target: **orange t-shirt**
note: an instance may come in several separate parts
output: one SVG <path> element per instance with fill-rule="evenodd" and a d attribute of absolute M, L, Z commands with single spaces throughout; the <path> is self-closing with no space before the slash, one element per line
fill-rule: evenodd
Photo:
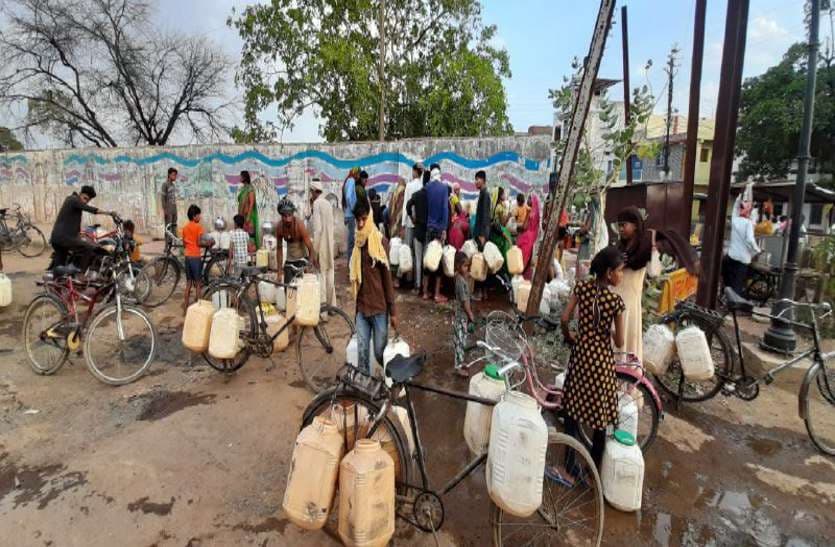
<path fill-rule="evenodd" d="M 189 221 L 182 231 L 186 257 L 201 257 L 201 250 L 199 244 L 200 238 L 204 231 L 203 227 L 199 222 Z"/>

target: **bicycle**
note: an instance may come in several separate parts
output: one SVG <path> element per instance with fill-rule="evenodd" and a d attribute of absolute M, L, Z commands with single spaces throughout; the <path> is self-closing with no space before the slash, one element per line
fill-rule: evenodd
<path fill-rule="evenodd" d="M 397 516 L 424 532 L 437 534 L 444 522 L 445 510 L 442 498 L 487 461 L 487 453 L 479 454 L 466 464 L 439 489 L 433 489 L 426 465 L 426 451 L 421 440 L 419 423 L 412 397 L 413 389 L 457 400 L 494 407 L 498 402 L 464 393 L 418 383 L 413 380 L 421 373 L 425 360 L 423 355 L 405 357 L 397 355 L 387 364 L 385 372 L 391 384 L 348 366 L 332 389 L 319 394 L 304 411 L 302 428 L 308 426 L 316 416 L 325 415 L 335 417 L 343 432 L 346 453 L 358 438 L 369 438 L 384 441 L 395 463 Z M 556 404 L 538 399 L 548 424 L 548 445 L 543 473 L 543 502 L 539 509 L 527 519 L 509 516 L 491 501 L 492 542 L 494 546 L 517 545 L 554 545 L 570 543 L 576 545 L 599 545 L 602 537 L 604 511 L 602 487 L 597 470 L 586 448 L 577 440 L 556 430 L 559 417 L 553 413 Z M 389 412 L 400 398 L 405 399 L 405 407 L 411 430 L 411 437 L 404 431 L 399 420 L 393 419 Z M 574 459 L 574 481 L 567 480 L 556 470 L 569 459 Z M 518 366 L 519 362 L 506 365 L 502 370 L 503 374 Z M 416 465 L 420 482 L 410 482 Z M 495 349 L 480 341 L 480 346 L 490 351 Z M 506 388 L 512 387 L 505 374 Z M 349 424 L 348 413 L 354 413 Z M 415 448 L 410 447 L 410 438 Z"/>
<path fill-rule="evenodd" d="M 694 394 L 691 381 L 686 379 L 677 360 L 672 362 L 666 374 L 659 379 L 662 387 L 679 400 L 690 402 L 706 400 L 716 395 L 720 390 L 727 395 L 733 395 L 745 401 L 751 401 L 757 398 L 761 384 L 770 385 L 777 374 L 810 357 L 813 363 L 805 373 L 798 395 L 799 416 L 804 420 L 809 437 L 818 449 L 829 455 L 835 455 L 835 368 L 827 368 L 826 362 L 835 357 L 835 352 L 827 353 L 822 352 L 818 321 L 832 314 L 832 306 L 828 303 L 803 303 L 785 299 L 779 301 L 787 306 L 780 315 L 776 316 L 754 310 L 754 303 L 741 297 L 730 288 L 725 288 L 725 315 L 701 309 L 689 303 L 687 309 L 697 308 L 696 313 L 715 316 L 711 332 L 713 338 L 721 341 L 724 366 L 716 367 L 714 376 L 711 380 L 713 387 L 709 392 Z M 778 321 L 812 334 L 812 346 L 794 355 L 758 377 L 749 374 L 746 369 L 738 318 L 738 314 L 749 314 Z M 728 313 L 734 324 L 735 350 L 720 327 Z M 796 308 L 806 308 L 810 313 L 809 323 L 801 322 L 784 316 Z M 675 311 L 667 320 L 674 323 Z"/>
<path fill-rule="evenodd" d="M 183 241 L 175 233 L 177 227 L 173 224 L 168 224 L 165 229 L 165 245 L 163 255 L 150 260 L 143 268 L 150 278 L 152 283 L 150 294 L 145 304 L 150 307 L 157 307 L 168 301 L 175 291 L 185 271 L 185 261 L 183 257 L 175 253 L 174 249 L 183 249 Z M 202 256 L 203 266 L 203 284 L 207 286 L 213 282 L 223 278 L 227 269 L 228 251 L 211 248 L 204 248 Z"/>
<path fill-rule="evenodd" d="M 226 307 L 235 309 L 242 320 L 240 336 L 243 346 L 234 359 L 225 360 L 215 359 L 206 352 L 203 356 L 207 363 L 218 371 L 230 373 L 240 369 L 252 354 L 269 359 L 273 351 L 273 342 L 294 324 L 295 313 L 286 318 L 285 324 L 274 334 L 268 334 L 265 314 L 261 302 L 259 284 L 263 282 L 287 291 L 288 301 L 297 288 L 291 280 L 303 273 L 307 263 L 306 259 L 295 265 L 289 264 L 285 265 L 292 273 L 287 284 L 263 276 L 267 268 L 259 267 L 244 267 L 238 279 L 226 277 L 208 286 L 201 298 L 214 302 L 217 309 Z M 346 361 L 346 352 L 348 344 L 355 331 L 354 323 L 346 313 L 337 307 L 322 303 L 319 316 L 323 318 L 315 327 L 304 327 L 297 334 L 296 346 L 297 362 L 305 382 L 314 393 L 321 392 L 332 384 L 336 374 Z"/>
<path fill-rule="evenodd" d="M 34 258 L 40 256 L 47 247 L 46 239 L 42 231 L 33 225 L 29 216 L 22 212 L 20 205 L 14 203 L 12 210 L 16 223 L 14 228 L 8 227 L 9 208 L 0 208 L 0 250 L 7 251 L 17 250 L 23 257 Z"/>
<path fill-rule="evenodd" d="M 153 361 L 156 351 L 156 331 L 148 315 L 139 308 L 123 303 L 123 290 L 118 277 L 119 267 L 111 268 L 109 278 L 101 282 L 77 283 L 73 277 L 81 272 L 75 265 L 54 267 L 51 278 L 37 283 L 45 290 L 33 298 L 26 310 L 23 323 L 24 344 L 31 367 L 39 375 L 53 375 L 68 360 L 70 352 L 78 352 L 83 343 L 83 353 L 89 372 L 99 380 L 110 385 L 123 385 L 136 380 L 145 373 Z M 84 303 L 88 307 L 83 314 L 79 309 Z M 95 312 L 97 304 L 109 303 Z"/>

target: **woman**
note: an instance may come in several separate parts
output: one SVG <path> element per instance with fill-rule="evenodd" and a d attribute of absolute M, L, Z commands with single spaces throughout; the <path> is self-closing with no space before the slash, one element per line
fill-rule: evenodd
<path fill-rule="evenodd" d="M 493 190 L 491 197 L 492 207 L 492 217 L 489 240 L 497 246 L 503 257 L 504 263 L 500 271 L 506 273 L 507 252 L 513 245 L 513 241 L 512 236 L 509 230 L 505 225 L 504 220 L 506 220 L 506 209 L 503 202 L 504 190 L 502 187 Z"/>
<path fill-rule="evenodd" d="M 623 299 L 625 306 L 625 344 L 623 350 L 634 354 L 642 360 L 642 308 L 641 303 L 646 269 L 652 255 L 653 246 L 652 233 L 645 229 L 643 216 L 637 207 L 632 206 L 624 209 L 616 216 L 620 238 L 618 247 L 625 256 L 625 265 L 622 283 L 612 289 Z"/>
<path fill-rule="evenodd" d="M 238 214 L 242 215 L 245 220 L 244 229 L 249 235 L 252 242 L 258 247 L 260 247 L 260 242 L 258 214 L 255 192 L 251 182 L 250 173 L 245 170 L 240 172 L 241 188 L 237 196 L 238 210 Z"/>
<path fill-rule="evenodd" d="M 540 207 L 539 198 L 532 194 L 529 199 L 530 203 L 530 210 L 526 215 L 524 225 L 519 227 L 521 231 L 516 243 L 518 247 L 522 250 L 524 273 L 526 279 L 530 279 L 531 271 L 530 264 L 534 247 L 538 239 L 540 224 Z"/>
<path fill-rule="evenodd" d="M 452 218 L 449 236 L 449 242 L 456 250 L 460 250 L 469 236 L 469 229 L 470 221 L 469 216 L 460 203 L 455 206 L 454 215 Z"/>

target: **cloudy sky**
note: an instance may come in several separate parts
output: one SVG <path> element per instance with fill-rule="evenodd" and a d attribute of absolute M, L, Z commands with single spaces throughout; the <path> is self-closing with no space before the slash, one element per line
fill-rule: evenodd
<path fill-rule="evenodd" d="M 510 119 L 517 131 L 525 131 L 531 124 L 551 124 L 553 113 L 547 97 L 548 89 L 560 86 L 563 76 L 569 73 L 572 57 L 586 55 L 598 5 L 596 0 L 482 0 L 484 21 L 498 26 L 498 42 L 508 50 L 513 74 L 506 82 Z M 629 5 L 630 57 L 633 86 L 649 81 L 657 97 L 665 93 L 665 79 L 661 67 L 670 48 L 676 43 L 681 49 L 679 74 L 674 87 L 674 106 L 686 114 L 695 0 L 630 0 Z M 745 76 L 757 75 L 778 61 L 790 44 L 804 40 L 803 2 L 799 0 L 751 0 L 745 67 Z M 240 8 L 250 2 L 239 0 L 159 0 L 158 24 L 169 29 L 204 35 L 219 43 L 232 58 L 239 59 L 241 44 L 236 32 L 226 26 L 226 20 L 234 7 Z M 725 1 L 713 0 L 708 2 L 705 56 L 702 93 L 702 116 L 713 116 L 716 108 L 726 5 Z M 615 30 L 607 46 L 600 77 L 620 79 L 622 74 L 619 14 L 617 10 Z M 284 141 L 307 142 L 319 141 L 318 121 L 309 113 L 301 118 L 294 129 L 284 135 Z M 643 75 L 643 65 L 651 58 L 655 65 L 648 75 Z M 622 98 L 622 90 L 618 87 L 611 89 L 613 98 Z M 829 20 L 822 25 L 822 36 L 829 36 Z"/>

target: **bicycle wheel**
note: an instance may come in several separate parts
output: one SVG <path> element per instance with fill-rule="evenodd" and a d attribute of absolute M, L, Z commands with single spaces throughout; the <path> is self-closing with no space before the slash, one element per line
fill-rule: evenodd
<path fill-rule="evenodd" d="M 656 438 L 660 417 L 660 413 L 651 392 L 647 386 L 639 383 L 631 376 L 621 373 L 617 373 L 617 382 L 619 398 L 619 407 L 629 402 L 621 396 L 626 393 L 635 402 L 638 408 L 637 438 L 640 448 L 645 452 Z M 592 432 L 586 425 L 581 423 L 580 430 L 583 442 L 587 448 L 592 444 L 591 438 Z M 630 428 L 630 424 L 618 424 L 622 428 Z"/>
<path fill-rule="evenodd" d="M 46 248 L 47 244 L 45 236 L 40 229 L 32 225 L 27 225 L 22 231 L 23 238 L 18 248 L 18 252 L 25 257 L 32 258 L 40 256 Z"/>
<path fill-rule="evenodd" d="M 227 255 L 215 255 L 208 262 L 203 269 L 203 282 L 206 286 L 219 281 L 225 276 L 229 259 Z"/>
<path fill-rule="evenodd" d="M 152 283 L 147 272 L 131 264 L 124 268 L 117 276 L 117 281 L 120 292 L 125 301 L 131 304 L 143 305 L 150 296 Z M 130 273 L 126 268 L 131 268 Z"/>
<path fill-rule="evenodd" d="M 826 369 L 820 365 L 808 388 L 808 393 L 805 403 L 805 424 L 810 438 L 818 449 L 831 456 L 835 456 L 835 369 Z"/>
<path fill-rule="evenodd" d="M 678 398 L 680 394 L 682 400 L 689 402 L 698 402 L 707 400 L 715 396 L 730 377 L 734 368 L 734 351 L 731 343 L 727 336 L 722 330 L 701 324 L 698 318 L 688 314 L 682 314 L 674 324 L 669 325 L 674 332 L 689 326 L 698 326 L 705 332 L 713 359 L 715 372 L 713 377 L 704 381 L 695 381 L 684 378 L 680 362 L 677 355 L 672 359 L 665 374 L 655 376 L 662 389 L 674 397 Z"/>
<path fill-rule="evenodd" d="M 134 381 L 144 374 L 154 360 L 157 347 L 156 333 L 150 318 L 139 308 L 122 305 L 120 313 L 119 307 L 113 305 L 102 309 L 93 319 L 86 334 L 84 344 L 84 354 L 87 366 L 92 375 L 102 382 L 112 385 L 123 385 Z"/>
<path fill-rule="evenodd" d="M 493 543 L 495 547 L 568 545 L 599 546 L 601 541 L 604 517 L 604 506 L 602 484 L 596 468 L 589 454 L 579 441 L 567 435 L 551 431 L 549 437 L 544 474 L 542 505 L 534 514 L 526 518 L 512 516 L 491 502 L 491 521 L 493 529 Z M 574 460 L 575 479 L 570 483 L 559 479 L 569 458 Z"/>
<path fill-rule="evenodd" d="M 247 341 L 256 338 L 259 331 L 255 306 L 246 296 L 241 294 L 239 285 L 231 283 L 216 283 L 205 290 L 202 298 L 211 301 L 216 309 L 225 308 L 233 308 L 244 323 L 239 334 L 244 342 L 243 347 L 233 359 L 218 359 L 211 356 L 207 351 L 202 354 L 207 363 L 213 368 L 221 372 L 230 373 L 240 369 L 250 357 L 250 348 Z"/>
<path fill-rule="evenodd" d="M 42 294 L 35 297 L 29 305 L 24 315 L 23 328 L 23 340 L 30 365 L 34 372 L 41 375 L 52 375 L 61 367 L 68 357 L 69 349 L 67 342 L 67 337 L 70 333 L 68 328 L 61 328 L 64 324 L 67 312 L 63 303 L 53 295 Z"/>
<path fill-rule="evenodd" d="M 327 321 L 321 320 L 316 327 L 307 327 L 299 334 L 297 342 L 297 361 L 303 377 L 309 389 L 315 393 L 320 393 L 334 384 L 338 373 L 347 363 L 347 347 L 355 331 L 355 325 L 346 313 L 339 308 L 324 304 L 320 307 L 320 317 L 325 317 Z"/>
<path fill-rule="evenodd" d="M 181 276 L 180 266 L 177 260 L 172 257 L 162 256 L 154 259 L 144 266 L 143 270 L 147 273 L 150 280 L 150 284 L 147 296 L 144 301 L 144 305 L 151 307 L 156 307 L 165 303 L 173 294 L 177 286 Z"/>

